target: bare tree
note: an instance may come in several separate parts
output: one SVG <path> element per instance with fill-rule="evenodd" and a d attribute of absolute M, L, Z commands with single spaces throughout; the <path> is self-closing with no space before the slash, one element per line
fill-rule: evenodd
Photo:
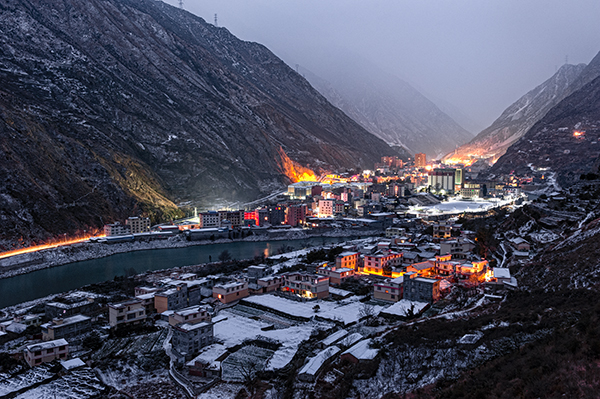
<path fill-rule="evenodd" d="M 370 319 L 375 316 L 375 309 L 373 305 L 367 304 L 363 304 L 359 310 L 359 319 L 364 319 L 362 318 Z"/>
<path fill-rule="evenodd" d="M 241 359 L 240 362 L 235 365 L 235 368 L 240 374 L 243 378 L 243 382 L 250 394 L 252 398 L 257 388 L 258 380 L 256 374 L 261 369 L 256 359 L 247 359 Z"/>

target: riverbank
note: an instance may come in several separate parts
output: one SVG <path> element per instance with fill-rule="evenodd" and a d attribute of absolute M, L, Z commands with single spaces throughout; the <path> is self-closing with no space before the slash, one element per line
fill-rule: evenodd
<path fill-rule="evenodd" d="M 12 277 L 37 271 L 43 269 L 64 265 L 71 263 L 102 258 L 118 254 L 138 251 L 182 248 L 196 246 L 233 243 L 238 242 L 253 242 L 299 240 L 320 237 L 336 237 L 369 236 L 380 234 L 382 231 L 369 231 L 348 229 L 322 232 L 314 230 L 302 231 L 294 231 L 278 237 L 270 237 L 266 235 L 255 235 L 240 239 L 226 239 L 195 241 L 188 241 L 182 236 L 173 237 L 165 240 L 142 241 L 108 244 L 86 242 L 14 256 L 0 260 L 0 279 Z"/>

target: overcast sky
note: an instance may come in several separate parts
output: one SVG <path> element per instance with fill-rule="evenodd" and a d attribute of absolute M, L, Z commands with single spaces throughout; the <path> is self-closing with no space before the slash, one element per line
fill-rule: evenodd
<path fill-rule="evenodd" d="M 597 21 L 600 14 L 600 0 L 311 0 L 183 0 L 185 9 L 214 24 L 214 14 L 218 14 L 218 25 L 225 27 L 241 39 L 262 43 L 291 65 L 299 64 L 317 73 L 321 54 L 329 48 L 341 47 L 358 54 L 410 83 L 435 102 L 440 99 L 451 103 L 480 125 L 488 126 L 507 107 L 528 91 L 548 78 L 568 59 L 569 63 L 588 63 L 600 50 L 600 29 Z M 178 0 L 166 0 L 177 6 Z"/>

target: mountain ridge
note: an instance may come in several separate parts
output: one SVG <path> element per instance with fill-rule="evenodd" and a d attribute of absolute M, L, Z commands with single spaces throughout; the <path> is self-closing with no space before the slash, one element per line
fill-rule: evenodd
<path fill-rule="evenodd" d="M 27 241 L 47 238 L 56 234 L 98 227 L 107 222 L 141 212 L 160 218 L 178 216 L 177 201 L 188 201 L 207 206 L 220 198 L 243 201 L 279 189 L 288 181 L 286 161 L 318 171 L 372 166 L 381 156 L 399 154 L 334 107 L 304 79 L 262 45 L 239 40 L 224 28 L 216 28 L 198 17 L 161 2 L 145 0 L 65 0 L 57 3 L 46 0 L 0 0 L 0 76 L 2 80 L 0 176 L 6 177 L 0 191 L 7 205 L 0 209 L 3 231 L 0 241 L 9 242 L 20 235 Z M 71 204 L 68 213 L 62 204 Z M 29 216 L 19 216 L 20 208 Z"/>
<path fill-rule="evenodd" d="M 463 143 L 472 138 L 471 134 L 445 113 L 433 102 L 404 80 L 384 71 L 370 62 L 343 50 L 339 50 L 327 55 L 327 64 L 315 72 L 305 68 L 301 69 L 310 83 L 333 104 L 343 111 L 367 130 L 391 145 L 403 147 L 409 150 L 412 155 L 419 152 L 425 152 L 431 158 L 436 158 L 454 148 L 457 142 Z"/>
<path fill-rule="evenodd" d="M 525 94 L 503 111 L 501 115 L 488 127 L 483 130 L 468 143 L 446 155 L 443 159 L 457 162 L 467 160 L 474 156 L 496 160 L 505 153 L 508 148 L 519 139 L 555 105 L 563 99 L 569 93 L 569 89 L 583 72 L 587 66 L 583 64 L 573 65 L 565 64 L 551 77 Z"/>

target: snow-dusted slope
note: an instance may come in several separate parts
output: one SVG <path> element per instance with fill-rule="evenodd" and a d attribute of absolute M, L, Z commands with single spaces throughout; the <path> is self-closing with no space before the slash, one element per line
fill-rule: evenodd
<path fill-rule="evenodd" d="M 516 142 L 521 137 L 554 106 L 560 102 L 569 91 L 571 86 L 586 67 L 585 64 L 574 65 L 566 64 L 561 67 L 553 76 L 526 94 L 506 109 L 494 123 L 480 133 L 472 140 L 446 156 L 445 159 L 466 159 L 471 155 L 480 157 L 497 159 L 505 153 L 509 146 Z"/>

